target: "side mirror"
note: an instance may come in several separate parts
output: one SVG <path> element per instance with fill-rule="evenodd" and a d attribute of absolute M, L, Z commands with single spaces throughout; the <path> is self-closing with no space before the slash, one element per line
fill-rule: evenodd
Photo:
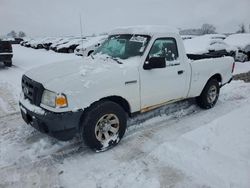
<path fill-rule="evenodd" d="M 166 66 L 166 62 L 164 57 L 150 57 L 152 58 L 148 58 L 150 59 L 144 63 L 143 67 L 145 70 L 149 70 L 157 68 L 165 68 Z"/>

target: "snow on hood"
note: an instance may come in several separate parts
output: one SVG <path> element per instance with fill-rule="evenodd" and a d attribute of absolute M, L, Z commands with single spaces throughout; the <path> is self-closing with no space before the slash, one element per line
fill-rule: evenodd
<path fill-rule="evenodd" d="M 54 63 L 38 67 L 30 70 L 31 71 L 26 72 L 26 76 L 38 82 L 43 84 L 45 86 L 50 83 L 54 82 L 59 83 L 65 81 L 69 77 L 73 75 L 77 77 L 75 78 L 87 81 L 90 76 L 92 81 L 95 76 L 99 77 L 101 73 L 105 74 L 109 72 L 119 71 L 123 74 L 126 74 L 127 67 L 135 67 L 139 61 L 138 62 L 138 57 L 131 58 L 127 60 L 117 60 L 123 64 L 121 64 L 107 56 L 103 55 L 95 55 L 93 60 L 92 57 L 87 57 L 82 59 L 76 60 L 72 60 Z M 84 84 L 88 87 L 88 81 Z M 109 74 L 112 75 L 114 74 Z"/>
<path fill-rule="evenodd" d="M 236 47 L 242 49 L 246 48 L 249 44 L 250 46 L 250 34 L 248 33 L 244 33 L 240 34 L 233 34 L 227 37 L 224 41 L 228 44 Z"/>

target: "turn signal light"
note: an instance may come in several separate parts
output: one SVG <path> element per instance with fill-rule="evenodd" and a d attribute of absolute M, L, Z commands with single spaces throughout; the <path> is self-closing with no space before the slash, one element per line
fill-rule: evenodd
<path fill-rule="evenodd" d="M 56 98 L 56 102 L 55 100 L 56 104 L 56 107 L 60 107 L 59 108 L 63 107 L 67 107 L 68 105 L 67 99 L 66 96 L 62 95 L 58 95 Z"/>

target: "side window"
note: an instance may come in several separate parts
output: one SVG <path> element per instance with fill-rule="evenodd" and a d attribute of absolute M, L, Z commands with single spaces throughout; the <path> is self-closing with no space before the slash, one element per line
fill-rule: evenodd
<path fill-rule="evenodd" d="M 174 38 L 163 38 L 155 40 L 155 41 L 149 53 L 149 58 L 154 57 L 164 57 L 166 61 L 172 61 L 176 60 L 179 56 L 176 42 Z"/>

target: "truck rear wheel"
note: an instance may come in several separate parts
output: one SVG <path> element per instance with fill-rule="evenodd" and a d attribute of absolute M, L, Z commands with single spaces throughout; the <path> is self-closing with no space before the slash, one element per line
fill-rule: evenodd
<path fill-rule="evenodd" d="M 217 80 L 213 79 L 212 79 L 210 80 L 209 80 L 202 92 L 200 96 L 196 98 L 197 102 L 197 103 L 201 108 L 205 109 L 209 109 L 213 107 L 216 103 L 218 99 L 220 90 L 219 84 Z"/>
<path fill-rule="evenodd" d="M 96 151 L 104 151 L 113 147 L 119 143 L 123 136 L 126 130 L 127 121 L 125 112 L 121 106 L 111 101 L 100 101 L 95 103 L 89 107 L 86 111 L 83 118 L 81 129 L 81 134 L 82 138 L 88 146 Z"/>
<path fill-rule="evenodd" d="M 4 62 L 4 64 L 5 66 L 10 67 L 12 66 L 12 61 L 7 61 L 9 62 Z"/>

